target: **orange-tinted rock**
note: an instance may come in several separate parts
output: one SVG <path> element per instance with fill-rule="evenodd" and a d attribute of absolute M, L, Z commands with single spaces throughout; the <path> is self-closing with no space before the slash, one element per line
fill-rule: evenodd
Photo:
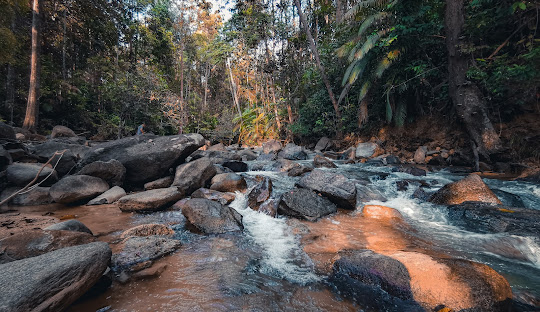
<path fill-rule="evenodd" d="M 451 205 L 460 204 L 467 201 L 475 201 L 493 204 L 502 204 L 502 203 L 477 174 L 472 174 L 461 180 L 446 185 L 431 196 L 429 200 L 434 203 L 444 205 Z"/>
<path fill-rule="evenodd" d="M 124 238 L 134 236 L 147 236 L 158 235 L 163 236 L 174 235 L 175 232 L 170 228 L 162 224 L 143 224 L 130 229 L 125 231 L 121 234 L 121 238 Z"/>
<path fill-rule="evenodd" d="M 362 212 L 364 216 L 365 217 L 370 218 L 387 220 L 396 219 L 402 220 L 404 218 L 403 217 L 399 211 L 393 208 L 377 205 L 365 205 Z"/>

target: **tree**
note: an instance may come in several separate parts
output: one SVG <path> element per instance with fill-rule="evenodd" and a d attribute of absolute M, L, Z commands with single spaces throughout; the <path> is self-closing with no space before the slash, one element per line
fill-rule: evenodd
<path fill-rule="evenodd" d="M 445 19 L 446 43 L 448 53 L 449 95 L 459 117 L 463 122 L 472 142 L 474 153 L 476 150 L 488 160 L 490 155 L 499 150 L 501 146 L 500 140 L 488 116 L 487 108 L 480 89 L 472 82 L 467 79 L 467 72 L 469 68 L 469 62 L 470 56 L 465 50 L 465 42 L 463 32 L 465 23 L 464 0 L 447 0 L 446 4 Z"/>
<path fill-rule="evenodd" d="M 39 107 L 38 99 L 39 97 L 40 81 L 41 76 L 40 69 L 40 34 L 41 32 L 40 0 L 33 0 L 32 19 L 31 55 L 30 68 L 30 82 L 26 113 L 23 125 L 24 128 L 35 132 L 38 121 Z"/>

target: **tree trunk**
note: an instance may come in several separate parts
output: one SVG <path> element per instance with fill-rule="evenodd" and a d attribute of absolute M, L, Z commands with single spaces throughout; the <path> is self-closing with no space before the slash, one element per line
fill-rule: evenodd
<path fill-rule="evenodd" d="M 467 80 L 466 73 L 468 69 L 468 61 L 471 56 L 462 51 L 461 47 L 465 42 L 462 34 L 465 21 L 464 0 L 447 0 L 445 16 L 446 42 L 448 51 L 449 93 L 454 106 L 459 117 L 463 122 L 466 129 L 471 139 L 477 147 L 479 153 L 489 160 L 489 155 L 500 149 L 500 140 L 488 116 L 486 105 L 481 92 L 475 84 Z"/>
<path fill-rule="evenodd" d="M 234 104 L 236 105 L 240 118 L 242 115 L 242 114 L 238 98 L 237 96 L 236 85 L 233 78 L 232 71 L 230 64 L 230 60 L 228 58 L 226 63 L 229 70 L 230 80 L 231 93 L 232 93 Z"/>
<path fill-rule="evenodd" d="M 319 54 L 316 45 L 310 30 L 305 16 L 302 11 L 301 7 L 300 0 L 295 0 L 295 4 L 300 18 L 301 23 L 308 38 L 309 44 L 316 61 L 317 66 L 319 69 L 322 80 L 325 85 L 331 101 L 333 105 L 335 112 L 337 120 L 337 133 L 340 134 L 342 127 L 342 118 L 340 110 L 338 104 L 331 87 L 330 83 L 328 79 L 324 68 L 320 60 Z"/>
<path fill-rule="evenodd" d="M 32 30 L 31 43 L 30 82 L 26 113 L 23 125 L 24 128 L 35 132 L 38 121 L 39 106 L 38 101 L 40 85 L 40 34 L 41 30 L 40 23 L 40 5 L 39 0 L 33 0 Z"/>

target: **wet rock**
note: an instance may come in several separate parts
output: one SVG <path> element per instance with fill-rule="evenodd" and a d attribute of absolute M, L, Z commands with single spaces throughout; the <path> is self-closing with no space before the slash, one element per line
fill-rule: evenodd
<path fill-rule="evenodd" d="M 540 238 L 540 210 L 523 208 L 500 206 L 502 205 L 494 206 L 490 204 L 476 202 L 466 202 L 456 205 L 452 205 L 448 207 L 448 219 L 454 225 L 462 227 L 469 231 L 483 233 L 496 233 L 505 232 L 516 235 L 531 236 Z"/>
<path fill-rule="evenodd" d="M 205 186 L 216 173 L 216 170 L 213 163 L 210 159 L 205 157 L 181 165 L 177 167 L 174 181 L 172 185 L 178 188 L 178 189 L 184 196 L 188 196 L 197 189 Z"/>
<path fill-rule="evenodd" d="M 210 151 L 226 151 L 225 147 L 223 143 L 220 143 L 213 145 L 208 148 L 207 150 Z"/>
<path fill-rule="evenodd" d="M 273 139 L 266 142 L 262 145 L 264 154 L 274 153 L 278 153 L 282 148 L 282 147 L 281 143 Z"/>
<path fill-rule="evenodd" d="M 97 177 L 102 179 L 107 182 L 111 185 L 116 186 L 121 186 L 124 180 L 126 172 L 126 168 L 118 161 L 113 159 L 106 162 L 102 161 L 97 161 L 86 165 L 76 174 L 81 175 L 85 175 Z"/>
<path fill-rule="evenodd" d="M 230 204 L 235 198 L 236 197 L 234 193 L 226 192 L 221 192 L 204 188 L 200 188 L 191 194 L 192 199 L 193 198 L 203 198 L 216 201 L 224 205 Z"/>
<path fill-rule="evenodd" d="M 127 195 L 124 189 L 118 186 L 115 186 L 103 193 L 97 197 L 88 202 L 86 205 L 96 205 L 111 204 L 115 202 L 121 198 Z"/>
<path fill-rule="evenodd" d="M 6 264 L 0 265 L 0 284 L 3 290 L 0 294 L 0 310 L 7 311 L 62 311 L 68 308 L 71 304 L 85 293 L 99 280 L 106 269 L 111 257 L 111 251 L 107 243 L 101 242 L 95 242 L 88 244 L 65 248 L 39 256 L 16 261 Z"/>
<path fill-rule="evenodd" d="M 511 303 L 512 292 L 508 283 L 505 279 L 492 269 L 485 265 L 466 260 L 437 258 L 415 252 L 405 252 L 401 251 L 382 254 L 378 254 L 370 250 L 361 250 L 340 253 L 341 258 L 334 263 L 332 279 L 342 283 L 341 287 L 356 287 L 358 283 L 375 287 L 394 297 L 407 301 L 414 301 L 425 310 L 434 311 L 441 306 L 457 311 L 508 311 Z M 355 294 L 362 299 L 362 293 Z"/>
<path fill-rule="evenodd" d="M 125 183 L 129 185 L 140 185 L 155 180 L 164 176 L 168 173 L 169 169 L 183 162 L 191 153 L 204 144 L 204 138 L 198 134 L 187 134 L 183 135 L 165 136 L 143 135 L 129 137 L 97 145 L 90 149 L 81 161 L 80 167 L 96 161 L 108 161 L 112 159 L 118 160 L 126 169 Z"/>
<path fill-rule="evenodd" d="M 329 172 L 318 169 L 314 169 L 310 174 L 304 176 L 298 183 L 299 187 L 307 188 L 324 195 L 340 207 L 347 209 L 356 209 L 356 186 L 354 182 L 342 175 Z"/>
<path fill-rule="evenodd" d="M 307 159 L 307 154 L 303 149 L 301 146 L 298 146 L 293 143 L 288 143 L 278 155 L 278 157 L 291 160 L 303 160 Z"/>
<path fill-rule="evenodd" d="M 315 147 L 315 151 L 320 151 L 322 152 L 328 149 L 332 148 L 333 144 L 331 140 L 330 139 L 326 137 L 322 137 L 317 143 Z"/>
<path fill-rule="evenodd" d="M 427 151 L 428 151 L 426 146 L 419 146 L 414 155 L 414 162 L 418 164 L 424 164 L 425 162 L 426 155 Z"/>
<path fill-rule="evenodd" d="M 56 125 L 52 130 L 51 134 L 51 138 L 64 137 L 77 137 L 77 136 L 74 131 L 67 127 L 59 125 Z"/>
<path fill-rule="evenodd" d="M 136 236 L 142 237 L 151 236 L 168 236 L 176 234 L 172 229 L 165 225 L 161 224 L 143 224 L 138 226 L 131 228 L 123 232 L 120 237 L 125 238 Z"/>
<path fill-rule="evenodd" d="M 444 205 L 450 205 L 459 204 L 468 201 L 475 201 L 494 204 L 502 204 L 495 194 L 488 187 L 479 176 L 475 174 L 471 174 L 465 178 L 456 182 L 451 183 L 444 186 L 431 196 L 429 200 L 434 203 Z"/>
<path fill-rule="evenodd" d="M 168 265 L 163 263 L 158 265 L 159 264 L 154 265 L 151 267 L 140 271 L 133 274 L 131 278 L 138 279 L 145 279 L 156 278 L 162 275 L 163 271 L 164 273 L 168 267 Z"/>
<path fill-rule="evenodd" d="M 375 200 L 385 202 L 383 201 L 387 201 L 386 197 L 385 197 L 381 193 L 381 192 L 374 188 L 369 186 L 361 185 L 357 185 L 356 200 L 357 205 L 364 202 L 374 201 Z"/>
<path fill-rule="evenodd" d="M 400 212 L 393 208 L 377 205 L 364 205 L 362 212 L 363 216 L 367 218 L 378 219 L 386 221 L 398 220 L 401 221 L 403 220 L 403 216 Z"/>
<path fill-rule="evenodd" d="M 376 152 L 379 147 L 376 143 L 367 142 L 365 143 L 360 143 L 357 145 L 355 154 L 356 158 L 368 158 L 376 156 Z"/>
<path fill-rule="evenodd" d="M 279 199 L 269 199 L 261 204 L 258 209 L 258 212 L 263 213 L 272 217 L 276 217 L 279 206 L 281 200 Z"/>
<path fill-rule="evenodd" d="M 202 158 L 208 158 L 212 163 L 217 164 L 222 164 L 228 161 L 240 161 L 243 159 L 239 155 L 233 152 L 225 151 L 206 151 L 198 150 L 190 155 L 192 161 Z"/>
<path fill-rule="evenodd" d="M 300 165 L 293 168 L 288 171 L 288 176 L 294 177 L 303 175 L 304 174 L 312 171 L 314 169 L 306 166 Z"/>
<path fill-rule="evenodd" d="M 81 222 L 77 220 L 73 219 L 72 220 L 68 220 L 63 222 L 57 223 L 53 225 L 44 228 L 44 230 L 49 231 L 53 230 L 62 231 L 72 231 L 76 232 L 87 233 L 91 235 L 93 235 L 92 231 Z"/>
<path fill-rule="evenodd" d="M 155 211 L 159 210 L 177 201 L 183 197 L 183 194 L 175 187 L 169 187 L 171 188 L 156 189 L 128 195 L 123 197 L 118 200 L 118 206 L 121 211 L 126 212 Z"/>
<path fill-rule="evenodd" d="M 34 179 L 40 170 L 43 166 L 43 164 L 27 163 L 13 163 L 7 167 L 6 172 L 7 176 L 7 180 L 14 185 L 21 186 L 25 186 Z M 51 167 L 45 166 L 39 175 L 39 177 L 35 183 L 38 183 L 46 179 L 42 184 L 42 186 L 49 186 L 55 183 L 58 179 L 57 173 Z M 51 174 L 49 178 L 49 174 Z"/>
<path fill-rule="evenodd" d="M 149 182 L 143 185 L 145 190 L 149 190 L 163 188 L 167 188 L 171 186 L 174 180 L 174 176 L 166 176 L 168 177 L 161 178 L 154 181 Z"/>
<path fill-rule="evenodd" d="M 427 201 L 430 196 L 424 189 L 420 188 L 417 188 L 413 194 L 412 193 L 412 198 L 419 199 L 423 201 Z"/>
<path fill-rule="evenodd" d="M 66 176 L 52 186 L 49 191 L 51 197 L 56 203 L 69 204 L 79 202 L 93 198 L 109 190 L 109 186 L 106 182 L 99 178 L 85 175 L 77 175 L 73 176 Z"/>
<path fill-rule="evenodd" d="M 523 201 L 519 195 L 513 194 L 502 190 L 496 189 L 492 189 L 493 193 L 499 198 L 504 206 L 523 208 L 527 208 L 526 207 Z"/>
<path fill-rule="evenodd" d="M 15 161 L 25 160 L 28 156 L 28 152 L 24 149 L 20 148 L 16 149 L 11 149 L 8 151 L 7 151 L 12 160 Z M 0 155 L 2 154 L 1 149 L 1 145 L 0 148 Z M 0 161 L 0 167 L 1 165 L 1 159 Z M 53 162 L 54 165 L 57 162 Z M 57 168 L 58 170 L 58 165 Z"/>
<path fill-rule="evenodd" d="M 258 155 L 254 152 L 248 149 L 243 149 L 237 153 L 242 159 L 242 161 L 251 161 L 257 159 Z"/>
<path fill-rule="evenodd" d="M 49 194 L 50 187 L 36 187 L 29 191 L 26 191 L 16 196 L 10 200 L 10 204 L 15 205 L 21 206 L 25 206 L 42 205 L 51 203 L 52 199 Z M 2 192 L 0 196 L 0 200 L 3 200 L 10 196 L 21 189 L 21 187 L 16 187 L 14 188 L 8 188 Z"/>
<path fill-rule="evenodd" d="M 2 169 L 11 164 L 12 164 L 13 160 L 12 156 L 11 155 L 8 151 L 4 149 L 2 145 L 0 145 L 0 169 Z"/>
<path fill-rule="evenodd" d="M 340 156 L 339 159 L 344 160 L 349 160 L 354 162 L 354 160 L 356 157 L 356 148 L 354 147 L 350 147 L 344 151 L 340 152 Z"/>
<path fill-rule="evenodd" d="M 224 167 L 223 166 L 218 164 L 214 164 L 214 168 L 216 169 L 216 176 L 217 174 L 228 173 L 233 173 L 233 171 L 231 169 Z"/>
<path fill-rule="evenodd" d="M 285 159 L 278 159 L 273 165 L 272 171 L 276 171 L 285 172 L 292 170 L 294 168 L 300 167 L 301 165 L 291 160 Z"/>
<path fill-rule="evenodd" d="M 397 156 L 393 155 L 389 155 L 384 158 L 386 163 L 386 164 L 391 165 L 401 164 L 401 160 Z"/>
<path fill-rule="evenodd" d="M 332 151 L 327 151 L 323 153 L 323 156 L 330 159 L 335 160 L 336 160 L 340 159 L 341 155 L 339 153 Z"/>
<path fill-rule="evenodd" d="M 95 242 L 97 240 L 91 234 L 71 231 L 49 230 L 45 231 L 41 230 L 32 230 L 6 237 L 0 241 L 0 263 L 6 263 L 31 257 L 35 257 L 52 251 L 67 247 Z"/>
<path fill-rule="evenodd" d="M 264 153 L 258 156 L 256 160 L 259 161 L 273 161 L 278 159 L 278 155 L 277 152 L 273 152 L 271 153 Z"/>
<path fill-rule="evenodd" d="M 112 259 L 113 266 L 118 270 L 128 270 L 133 271 L 140 270 L 151 265 L 152 261 L 162 257 L 171 253 L 181 246 L 181 242 L 177 240 L 158 236 L 148 236 L 146 237 L 130 237 L 124 240 L 120 245 L 120 252 L 116 254 L 113 254 Z M 145 265 L 139 265 L 147 262 Z"/>
<path fill-rule="evenodd" d="M 216 234 L 235 231 L 243 231 L 242 216 L 232 208 L 223 205 L 217 202 L 200 198 L 195 198 L 193 199 L 189 199 L 176 204 L 180 209 L 191 225 L 193 225 L 197 230 L 207 234 Z"/>
<path fill-rule="evenodd" d="M 393 172 L 401 172 L 410 174 L 414 176 L 426 176 L 427 174 L 426 170 L 413 166 L 400 166 L 392 169 Z"/>
<path fill-rule="evenodd" d="M 310 190 L 297 188 L 283 194 L 278 209 L 278 213 L 280 214 L 310 221 L 315 221 L 320 218 L 329 214 L 335 213 L 337 209 L 336 205 L 326 198 L 321 196 Z"/>
<path fill-rule="evenodd" d="M 245 163 L 241 161 L 227 161 L 222 164 L 224 168 L 225 167 L 230 169 L 234 172 L 244 172 L 248 171 L 248 165 Z"/>
<path fill-rule="evenodd" d="M 427 162 L 429 165 L 438 166 L 442 166 L 446 165 L 446 159 L 439 155 L 438 156 L 434 156 Z"/>
<path fill-rule="evenodd" d="M 247 197 L 248 199 L 248 206 L 252 209 L 258 211 L 261 204 L 270 198 L 272 192 L 273 186 L 272 181 L 269 177 L 256 176 L 257 183 L 250 191 Z"/>
<path fill-rule="evenodd" d="M 538 184 L 540 184 L 540 168 L 529 168 L 524 170 L 516 180 L 521 181 L 532 182 Z"/>
<path fill-rule="evenodd" d="M 226 192 L 245 191 L 247 187 L 247 183 L 243 177 L 235 173 L 223 173 L 225 174 L 220 174 L 213 177 L 211 181 L 211 185 L 210 189 L 215 191 Z"/>
<path fill-rule="evenodd" d="M 14 130 L 13 127 L 10 126 L 2 122 L 0 122 L 0 139 L 16 140 L 16 135 Z"/>
<path fill-rule="evenodd" d="M 317 154 L 314 158 L 313 163 L 314 168 L 320 168 L 324 167 L 329 168 L 337 168 L 337 167 L 333 162 L 326 158 L 322 156 L 318 155 Z"/>

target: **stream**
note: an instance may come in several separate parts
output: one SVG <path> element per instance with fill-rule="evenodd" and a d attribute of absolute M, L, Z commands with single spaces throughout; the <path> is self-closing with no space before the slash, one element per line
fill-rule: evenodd
<path fill-rule="evenodd" d="M 99 239 L 109 242 L 116 242 L 122 229 L 145 223 L 174 224 L 175 238 L 181 240 L 183 246 L 174 253 L 159 260 L 154 265 L 166 268 L 159 277 L 130 281 L 125 284 L 116 283 L 103 294 L 76 302 L 68 311 L 364 311 L 365 307 L 340 294 L 328 279 L 328 261 L 337 250 L 385 244 L 395 244 L 395 249 L 410 250 L 429 248 L 432 252 L 475 261 L 489 265 L 509 281 L 515 296 L 540 299 L 540 243 L 532 238 L 505 234 L 482 234 L 469 232 L 449 224 L 444 208 L 412 197 L 416 187 L 410 186 L 406 191 L 397 191 L 396 182 L 406 179 L 426 181 L 428 185 L 423 189 L 429 194 L 446 184 L 465 177 L 448 171 L 430 172 L 424 177 L 416 177 L 402 172 L 392 172 L 392 168 L 363 164 L 345 164 L 337 162 L 338 168 L 330 169 L 371 188 L 385 197 L 387 201 L 371 201 L 363 204 L 384 205 L 398 210 L 413 230 L 407 232 L 405 236 L 387 237 L 373 224 L 360 220 L 358 211 L 341 211 L 314 223 L 281 217 L 273 218 L 248 208 L 245 194 L 237 192 L 237 197 L 230 205 L 243 216 L 244 233 L 201 235 L 190 233 L 185 227 L 185 219 L 180 211 L 165 211 L 148 214 L 116 214 L 114 205 L 89 209 L 79 219 L 95 232 L 97 227 L 104 227 Z M 483 178 L 490 188 L 519 196 L 525 207 L 540 210 L 540 186 L 531 183 Z M 291 190 L 300 178 L 290 177 L 286 173 L 271 171 L 249 171 L 242 174 L 251 186 L 256 175 L 269 177 L 273 181 L 274 195 Z M 306 241 L 306 233 L 322 233 L 327 238 L 314 242 Z M 272 163 L 248 162 L 250 167 L 269 168 Z M 103 218 L 107 218 L 107 227 L 103 223 Z M 306 164 L 312 161 L 299 161 Z"/>

